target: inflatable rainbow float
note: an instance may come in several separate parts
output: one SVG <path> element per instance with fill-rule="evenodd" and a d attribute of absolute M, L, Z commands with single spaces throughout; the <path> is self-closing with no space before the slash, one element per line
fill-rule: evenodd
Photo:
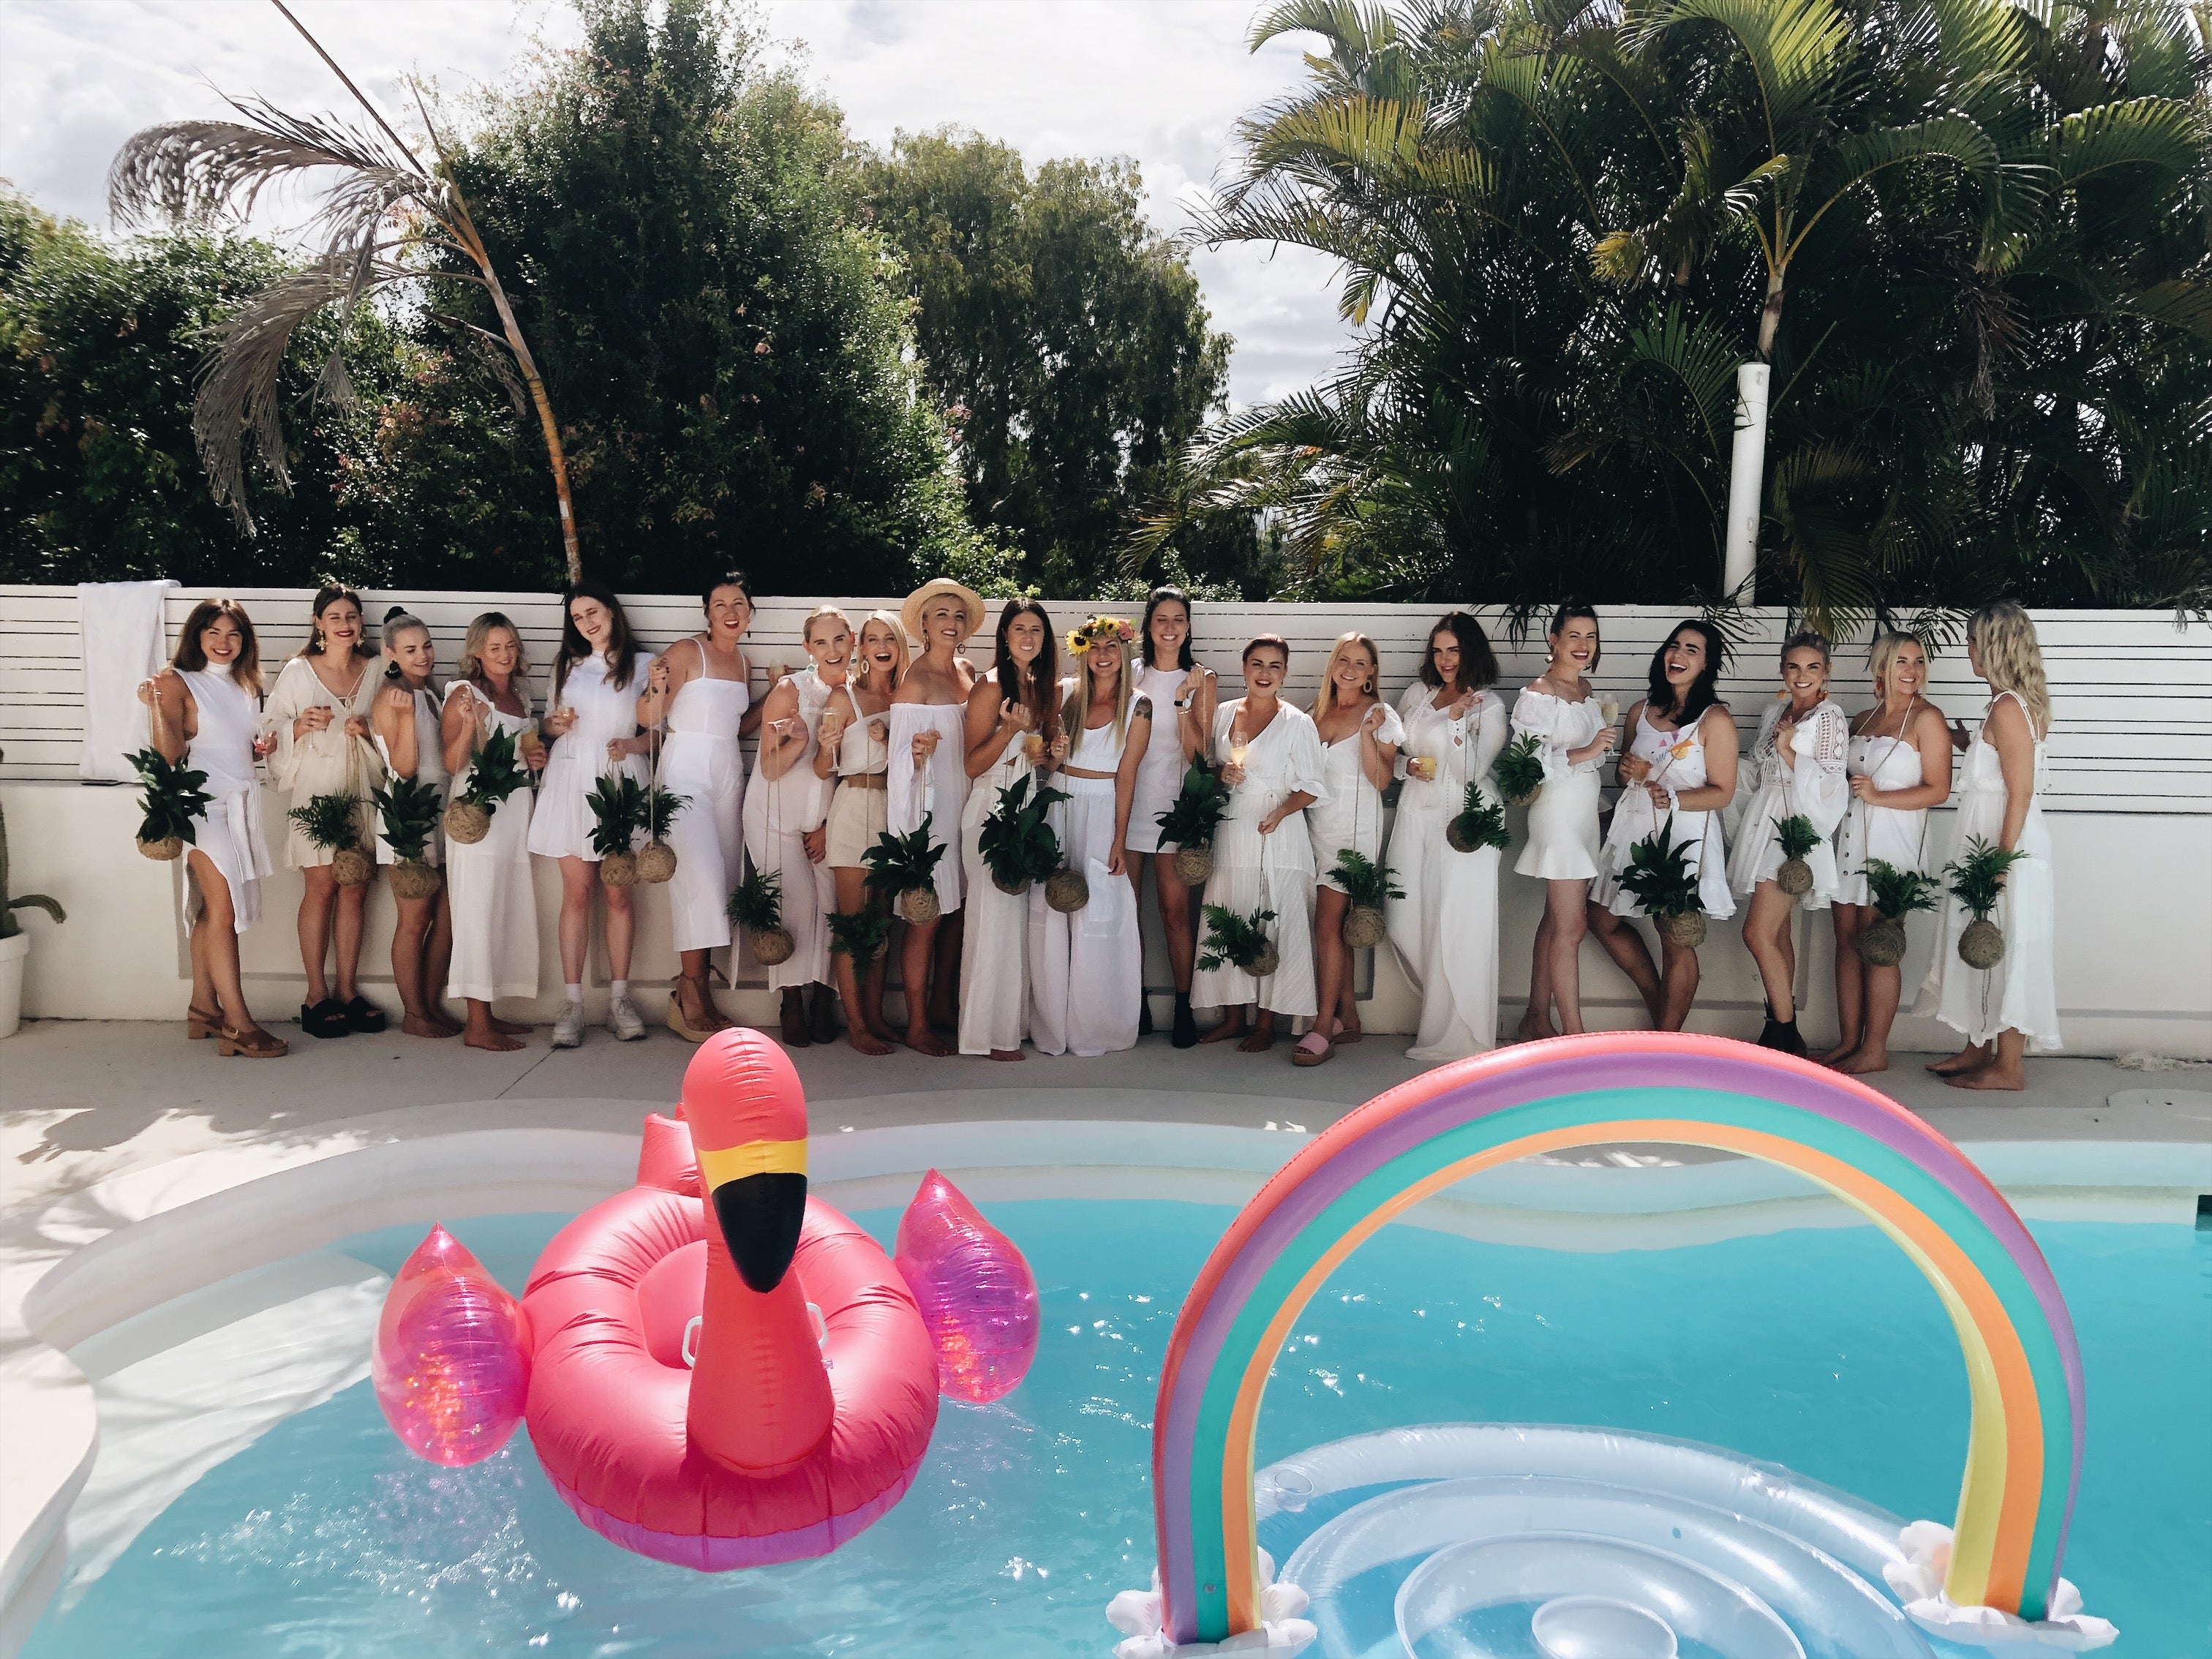
<path fill-rule="evenodd" d="M 1861 1211 L 1911 1257 L 1950 1313 L 1964 1356 L 1972 1409 L 1963 1480 L 1952 1528 L 1921 1522 L 1887 1540 L 1873 1535 L 1872 1510 L 1806 1485 L 1765 1500 L 1711 1467 L 1731 1461 L 1706 1449 L 1579 1431 L 1416 1431 L 1419 1457 L 1323 1449 L 1302 1473 L 1269 1483 L 1270 1499 L 1312 1493 L 1315 1468 L 1337 1469 L 1337 1490 L 1375 1484 L 1411 1518 L 1407 1481 L 1430 1480 L 1417 1555 L 1452 1537 L 1447 1508 L 1496 1546 L 1468 1571 L 1499 1576 L 1508 1545 L 1528 1556 L 1530 1535 L 1549 1540 L 1553 1561 L 1586 1561 L 1598 1577 L 1686 1585 L 1675 1599 L 1717 1606 L 1712 1628 L 1767 1632 L 1735 1651 L 1804 1655 L 1808 1619 L 1785 1620 L 1717 1565 L 1771 1554 L 1774 1582 L 1822 1604 L 1850 1628 L 1898 1633 L 1837 1637 L 1831 1652 L 1929 1653 L 1917 1630 L 1978 1646 L 2035 1643 L 2078 1650 L 2113 1639 L 2059 1574 L 2083 1452 L 2081 1356 L 2058 1287 L 2024 1224 L 1978 1168 L 1928 1124 L 1856 1080 L 1731 1040 L 1683 1035 L 1600 1034 L 1516 1047 L 1442 1067 L 1378 1097 L 1315 1138 L 1252 1200 L 1212 1254 L 1182 1308 L 1162 1369 L 1152 1440 L 1158 1583 L 1115 1599 L 1122 1658 L 1303 1646 L 1316 1637 L 1305 1587 L 1270 1583 L 1255 1484 L 1255 1432 L 1270 1368 L 1310 1300 L 1357 1245 L 1412 1204 L 1509 1160 L 1607 1142 L 1680 1143 L 1757 1158 L 1799 1173 Z M 1555 1624 L 1596 1621 L 1547 1645 L 1539 1614 L 1536 1650 L 1632 1656 L 1675 1652 L 1674 1633 L 1620 1597 L 1571 1594 L 1537 1552 L 1516 1571 L 1562 1610 Z M 1364 1504 L 1337 1524 L 1366 1528 L 1355 1565 L 1373 1565 L 1393 1547 L 1370 1541 L 1395 1522 Z M 1675 1559 L 1685 1527 L 1715 1540 L 1705 1561 Z M 1406 1595 L 1421 1589 L 1410 1577 L 1398 1601 L 1399 1637 L 1413 1651 Z M 1626 1528 L 1610 1553 L 1591 1527 Z M 1902 1609 L 1863 1580 L 1887 1578 Z M 1451 1565 L 1439 1549 L 1422 1571 Z"/>

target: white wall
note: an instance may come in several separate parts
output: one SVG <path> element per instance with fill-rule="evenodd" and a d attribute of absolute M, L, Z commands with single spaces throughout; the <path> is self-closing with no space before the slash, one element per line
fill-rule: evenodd
<path fill-rule="evenodd" d="M 2039 616 L 2057 710 L 2050 812 L 2059 879 L 2059 1002 L 2070 1050 L 2095 1054 L 2134 1048 L 2212 1058 L 2212 629 L 2177 628 L 2166 614 L 2103 612 Z M 27 915 L 33 947 L 25 1008 L 31 1018 L 181 1018 L 187 985 L 177 912 L 179 866 L 152 864 L 135 854 L 136 791 L 75 783 L 80 695 L 73 589 L 0 588 L 0 805 L 8 814 L 16 891 L 49 891 L 70 910 L 65 927 Z M 1197 620 L 1200 655 L 1233 678 L 1237 644 L 1261 626 L 1284 632 L 1293 642 L 1292 696 L 1309 697 L 1334 634 L 1358 626 L 1377 641 L 1389 696 L 1411 678 L 1434 606 L 1202 606 Z M 264 888 L 264 921 L 244 940 L 249 992 L 264 1018 L 289 1018 L 303 991 L 292 926 L 300 888 L 283 870 Z M 557 611 L 553 595 L 371 593 L 371 612 L 403 599 L 432 623 L 447 668 L 467 617 L 497 607 L 521 624 L 538 663 L 549 660 Z M 1705 976 L 1693 1025 L 1741 1036 L 1757 1031 L 1762 1002 L 1748 957 L 1725 923 L 1701 953 Z M 1650 652 L 1677 614 L 1649 609 L 1606 611 L 1607 653 L 1598 680 L 1628 702 L 1639 689 Z M 1503 984 L 1509 1026 L 1526 991 L 1528 950 L 1540 904 L 1536 884 L 1504 877 Z M 760 690 L 769 664 L 798 662 L 797 629 L 812 599 L 763 600 L 749 646 Z M 1747 729 L 1767 697 L 1779 617 L 1768 614 L 1723 687 Z M 1593 1024 L 1640 1024 L 1641 1008 L 1626 982 L 1594 945 L 1584 948 L 1585 995 Z M 1801 921 L 1801 986 L 1814 1039 L 1832 1025 L 1826 921 Z M 281 657 L 304 631 L 307 595 L 291 591 L 241 594 L 260 624 L 265 656 Z M 642 888 L 636 981 L 647 987 L 674 972 L 664 891 Z M 1411 999 L 1384 952 L 1375 953 L 1366 1018 L 1376 1030 L 1411 1029 Z M 696 615 L 696 601 L 642 595 L 627 603 L 649 643 L 673 639 Z M 554 950 L 558 881 L 539 870 L 542 1018 L 550 1018 L 560 981 Z M 1948 713 L 1973 718 L 1981 702 L 1958 653 L 1939 658 L 1934 692 Z M 364 977 L 388 984 L 389 899 L 373 894 Z M 758 970 L 746 962 L 725 1005 L 739 1018 L 766 1020 L 772 1010 Z M 1850 708 L 1867 698 L 1862 656 L 1838 652 L 1838 693 Z M 1540 637 L 1516 649 L 1499 640 L 1509 687 L 1536 671 Z M 1944 1047 L 1946 1033 L 1906 1018 L 1899 1029 L 1904 1046 Z M 1924 964 L 1928 924 L 1920 922 L 1907 969 L 1909 994 Z M 1168 982 L 1157 937 L 1148 953 L 1148 983 L 1158 993 Z M 271 847 L 281 848 L 283 799 L 267 799 Z M 173 629 L 197 594 L 181 592 L 168 606 Z M 1052 609 L 1067 621 L 1093 608 L 1070 603 Z M 1938 822 L 1930 846 L 1948 845 L 1948 823 Z M 856 615 L 874 601 L 844 601 Z"/>

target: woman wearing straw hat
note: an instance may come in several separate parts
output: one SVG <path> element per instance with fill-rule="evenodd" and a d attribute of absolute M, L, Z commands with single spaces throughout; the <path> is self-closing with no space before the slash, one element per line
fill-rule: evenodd
<path fill-rule="evenodd" d="M 932 1029 L 938 1025 L 957 1033 L 960 927 L 944 927 L 945 919 L 962 907 L 963 878 L 958 849 L 959 824 L 969 784 L 964 762 L 963 731 L 966 703 L 976 676 L 960 652 L 986 619 L 983 602 L 972 590 L 947 578 L 936 578 L 913 592 L 902 605 L 901 622 L 919 651 L 896 691 L 890 710 L 889 830 L 907 836 L 927 825 L 930 844 L 947 848 L 935 866 L 934 886 L 941 914 L 930 922 L 908 923 L 900 957 L 907 1013 L 906 1042 L 920 1053 L 941 1057 L 955 1052 Z"/>

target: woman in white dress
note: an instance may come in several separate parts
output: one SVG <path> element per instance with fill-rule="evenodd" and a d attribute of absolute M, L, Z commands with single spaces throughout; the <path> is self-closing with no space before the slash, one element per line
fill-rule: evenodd
<path fill-rule="evenodd" d="M 2033 622 L 2016 602 L 2001 599 L 1976 611 L 1966 629 L 1970 664 L 1994 693 L 1980 728 L 1966 748 L 1960 783 L 1954 858 L 1976 837 L 2027 855 L 2007 870 L 1992 919 L 2003 933 L 2004 956 L 1992 969 L 1972 969 L 1956 954 L 1958 938 L 1972 918 L 1961 902 L 1946 894 L 1934 956 L 1914 1012 L 1950 1025 L 1967 1040 L 1960 1054 L 1928 1066 L 1954 1087 L 2010 1091 L 2025 1089 L 2024 1054 L 2052 1052 L 2063 1047 L 2055 988 L 2055 894 L 2051 842 L 2040 811 L 2051 711 Z"/>
<path fill-rule="evenodd" d="M 1057 653 L 1050 618 L 1033 599 L 1008 601 L 997 626 L 993 670 L 978 680 L 969 696 L 964 726 L 965 769 L 971 781 L 962 818 L 961 848 L 965 888 L 958 1047 L 962 1054 L 1019 1062 L 1028 1024 L 1030 899 L 1028 894 L 1011 895 L 998 889 L 979 848 L 984 823 L 999 807 L 1001 793 L 1028 776 L 1032 792 L 1042 789 L 1050 744 L 1058 735 Z"/>
<path fill-rule="evenodd" d="M 849 618 L 836 606 L 824 605 L 809 615 L 802 629 L 802 645 L 811 662 L 796 673 L 780 677 L 760 704 L 760 737 L 750 786 L 744 799 L 744 845 L 756 872 L 777 877 L 781 924 L 793 939 L 792 956 L 765 969 L 769 989 L 779 994 L 781 1038 L 789 1048 L 836 1041 L 837 1025 L 830 975 L 827 915 L 837 907 L 836 878 L 828 859 L 827 817 L 836 781 L 817 771 L 817 728 L 833 694 L 844 689 L 856 641 Z M 863 1026 L 858 1008 L 848 1006 L 847 1017 L 856 1030 Z"/>
<path fill-rule="evenodd" d="M 454 939 L 446 993 L 465 1005 L 464 1043 L 494 1052 L 518 1051 L 531 1026 L 496 1018 L 492 1006 L 500 999 L 536 1000 L 538 990 L 538 933 L 528 840 L 533 792 L 525 786 L 493 807 L 488 833 L 474 844 L 446 839 L 447 886 Z M 458 791 L 468 787 L 477 752 L 495 731 L 505 731 L 515 744 L 517 759 L 534 774 L 547 759 L 532 721 L 527 663 L 520 632 L 505 615 L 493 611 L 471 621 L 444 703 L 441 730 L 444 762 Z"/>
<path fill-rule="evenodd" d="M 1838 884 L 1832 910 L 1839 1043 L 1820 1057 L 1823 1063 L 1853 1074 L 1881 1072 L 1887 1067 L 1887 1045 L 1901 997 L 1901 965 L 1872 966 L 1856 949 L 1861 934 L 1880 916 L 1869 888 L 1866 866 L 1878 860 L 1898 870 L 1933 873 L 1926 843 L 1928 811 L 1948 799 L 1953 757 L 1950 733 L 1940 711 L 1923 696 L 1929 667 L 1923 647 L 1912 635 L 1886 631 L 1875 643 L 1871 663 L 1876 703 L 1852 722 L 1846 766 L 1851 799 L 1837 836 Z"/>
<path fill-rule="evenodd" d="M 1796 1022 L 1793 899 L 1775 879 L 1784 858 L 1777 828 L 1783 819 L 1798 816 L 1808 820 L 1817 840 L 1806 859 L 1814 883 L 1803 897 L 1807 908 L 1826 908 L 1837 891 L 1837 872 L 1829 838 L 1841 820 L 1850 794 L 1846 775 L 1850 724 L 1840 708 L 1826 696 L 1830 653 L 1825 635 L 1806 629 L 1790 637 L 1782 652 L 1782 690 L 1765 714 L 1750 757 L 1755 792 L 1746 808 L 1728 865 L 1732 891 L 1749 900 L 1741 934 L 1759 970 L 1767 1004 L 1767 1022 L 1758 1042 L 1762 1046 L 1802 1056 L 1808 1049 Z"/>
<path fill-rule="evenodd" d="M 742 875 L 744 765 L 739 740 L 759 719 L 750 714 L 750 670 L 740 643 L 752 620 L 753 608 L 743 574 L 732 570 L 714 580 L 702 592 L 707 629 L 671 646 L 652 665 L 635 716 L 649 732 L 665 724 L 659 762 L 658 783 L 687 802 L 662 831 L 678 861 L 668 885 L 672 938 L 680 963 L 665 1018 L 671 1031 L 697 1043 L 732 1024 L 716 1007 L 708 978 L 713 955 L 732 940 L 728 902 Z M 787 997 L 784 1024 L 787 1041 L 793 1026 Z"/>
<path fill-rule="evenodd" d="M 594 897 L 605 899 L 605 942 L 611 983 L 607 1026 L 618 1041 L 641 1040 L 646 1026 L 629 999 L 629 973 L 635 933 L 631 889 L 604 886 L 599 878 L 600 854 L 591 843 L 594 818 L 587 800 L 603 776 L 627 775 L 646 785 L 647 739 L 637 732 L 637 701 L 653 657 L 638 647 L 618 599 L 605 586 L 586 580 L 564 594 L 564 626 L 542 732 L 553 740 L 529 831 L 529 851 L 558 860 L 563 885 L 558 928 L 565 999 L 551 1036 L 554 1048 L 574 1048 L 582 1042 L 583 990 Z"/>
<path fill-rule="evenodd" d="M 1340 854 L 1348 849 L 1377 864 L 1383 859 L 1382 789 L 1390 782 L 1405 732 L 1398 714 L 1378 698 L 1379 653 L 1370 638 L 1355 630 L 1340 635 L 1332 648 L 1312 715 L 1323 749 L 1328 799 L 1306 813 L 1317 874 L 1314 927 L 1317 1014 L 1315 1024 L 1292 1049 L 1294 1065 L 1317 1066 L 1331 1057 L 1338 1042 L 1357 1042 L 1362 1036 L 1357 1008 L 1352 952 L 1341 934 L 1350 902 L 1337 868 Z"/>
<path fill-rule="evenodd" d="M 826 858 L 832 872 L 836 912 L 848 918 L 885 904 L 868 889 L 863 856 L 885 830 L 888 823 L 889 712 L 891 699 L 909 664 L 906 630 L 896 614 L 880 610 L 871 614 L 860 629 L 855 670 L 830 696 L 820 718 L 819 746 L 814 763 L 818 776 L 836 779 L 826 825 Z M 888 952 L 870 964 L 864 976 L 846 952 L 832 951 L 832 965 L 848 1017 L 848 1040 L 857 1051 L 874 1057 L 891 1054 L 897 1040 L 883 1013 Z"/>
<path fill-rule="evenodd" d="M 318 795 L 343 794 L 355 799 L 355 844 L 366 854 L 373 846 L 375 827 L 370 791 L 382 781 L 384 766 L 375 749 L 368 716 L 380 684 L 358 597 L 349 588 L 329 585 L 314 596 L 311 637 L 280 672 L 262 717 L 276 740 L 270 761 L 270 781 L 289 793 L 293 808 L 304 806 Z M 287 862 L 302 873 L 304 888 L 297 927 L 307 991 L 300 1015 L 302 1030 L 319 1038 L 382 1031 L 386 1016 L 360 994 L 357 980 L 368 885 L 339 886 L 331 868 L 336 849 L 317 847 L 295 822 L 286 839 Z"/>
<path fill-rule="evenodd" d="M 1652 658 L 1646 696 L 1632 708 L 1626 720 L 1631 740 L 1616 769 L 1622 791 L 1601 855 L 1588 913 L 1591 932 L 1614 962 L 1635 982 L 1657 1030 L 1680 1030 L 1692 1006 L 1701 975 L 1698 953 L 1661 934 L 1661 957 L 1656 966 L 1632 918 L 1645 914 L 1640 902 L 1620 884 L 1636 844 L 1664 828 L 1671 845 L 1689 845 L 1688 867 L 1696 873 L 1705 914 L 1714 921 L 1734 915 L 1721 814 L 1734 799 L 1741 746 L 1732 713 L 1716 694 L 1724 653 L 1724 637 L 1711 624 L 1695 619 L 1680 623 Z"/>
<path fill-rule="evenodd" d="M 436 788 L 441 814 L 447 804 L 449 779 L 441 739 L 441 700 L 433 684 L 436 651 L 428 625 L 401 607 L 392 607 L 383 620 L 382 643 L 386 665 L 370 720 L 379 752 L 392 779 L 406 779 Z M 453 953 L 452 921 L 447 885 L 443 881 L 428 898 L 408 898 L 394 893 L 396 914 L 391 955 L 395 986 L 403 1004 L 402 1030 L 411 1036 L 440 1039 L 459 1036 L 463 1028 L 447 1013 L 441 1003 Z M 422 848 L 424 862 L 439 866 L 443 830 L 434 826 Z M 398 856 L 379 828 L 375 854 L 380 866 L 396 864 Z"/>
<path fill-rule="evenodd" d="M 1421 997 L 1416 1038 L 1407 1057 L 1432 1066 L 1494 1048 L 1498 1006 L 1498 848 L 1458 852 L 1445 839 L 1446 826 L 1465 805 L 1467 783 L 1475 781 L 1493 805 L 1498 798 L 1490 774 L 1508 733 L 1504 704 L 1493 690 L 1498 664 L 1479 621 L 1466 612 L 1452 612 L 1431 629 L 1419 679 L 1401 699 L 1405 781 L 1389 844 L 1393 872 L 1404 895 L 1385 906 L 1393 953 Z"/>
<path fill-rule="evenodd" d="M 1138 776 L 1126 845 L 1128 851 L 1142 855 L 1132 872 L 1141 900 L 1145 866 L 1152 868 L 1174 988 L 1173 1047 L 1188 1048 L 1199 1040 L 1190 999 L 1199 909 L 1198 894 L 1182 878 L 1175 864 L 1178 844 L 1162 840 L 1158 818 L 1173 806 L 1191 761 L 1207 753 L 1218 699 L 1217 677 L 1192 654 L 1192 602 L 1179 588 L 1161 586 L 1150 594 L 1139 630 L 1140 659 L 1135 672 L 1134 689 L 1146 694 L 1154 711 L 1154 727 Z M 1149 998 L 1140 1006 L 1140 1034 L 1151 1030 Z"/>
<path fill-rule="evenodd" d="M 193 838 L 186 849 L 183 915 L 188 930 L 192 987 L 186 1014 L 188 1038 L 216 1037 L 220 1054 L 259 1059 L 283 1056 L 289 1046 L 254 1022 L 243 993 L 237 937 L 259 920 L 261 881 L 274 871 L 263 833 L 261 791 L 254 764 L 274 744 L 262 731 L 258 645 L 248 616 L 234 599 L 200 601 L 185 618 L 171 665 L 138 688 L 138 696 L 149 708 L 152 744 L 166 758 L 206 775 L 207 809 L 192 821 Z"/>
<path fill-rule="evenodd" d="M 1316 1011 L 1310 924 L 1315 876 L 1312 843 L 1300 817 L 1305 809 L 1328 799 L 1322 743 L 1309 715 L 1279 699 L 1289 662 L 1289 643 L 1279 635 L 1260 635 L 1245 646 L 1242 659 L 1246 696 L 1218 708 L 1212 747 L 1224 761 L 1221 775 L 1231 788 L 1231 800 L 1215 839 L 1213 873 L 1206 886 L 1206 905 L 1249 917 L 1257 910 L 1274 913 L 1261 927 L 1279 956 L 1274 973 L 1261 979 L 1231 963 L 1196 970 L 1193 1003 L 1229 1010 L 1222 1023 L 1200 1039 L 1207 1043 L 1237 1039 L 1242 1053 L 1265 1053 L 1274 1042 L 1279 1018 L 1311 1018 Z M 1214 929 L 1209 916 L 1198 944 L 1201 957 Z M 1247 1005 L 1256 1006 L 1256 1017 L 1248 1020 Z"/>
<path fill-rule="evenodd" d="M 1133 690 L 1129 653 L 1136 631 L 1124 620 L 1101 616 L 1071 631 L 1063 643 L 1075 673 L 1059 710 L 1057 752 L 1066 756 L 1053 780 L 1070 797 L 1053 809 L 1064 865 L 1085 877 L 1089 902 L 1073 915 L 1056 912 L 1046 902 L 1042 884 L 1028 894 L 1032 1039 L 1042 1054 L 1094 1056 L 1133 1048 L 1138 1038 L 1142 993 L 1142 950 L 1132 863 L 1125 848 L 1138 775 L 1152 733 L 1150 700 Z"/>
<path fill-rule="evenodd" d="M 1522 1041 L 1583 1031 L 1577 954 L 1587 927 L 1587 898 L 1597 870 L 1600 766 L 1615 743 L 1616 732 L 1587 682 L 1601 658 L 1596 612 L 1583 605 L 1562 605 L 1547 629 L 1550 657 L 1545 672 L 1516 698 L 1510 719 L 1513 739 L 1533 736 L 1540 746 L 1545 781 L 1527 814 L 1528 841 L 1515 865 L 1516 872 L 1546 883 L 1546 907 L 1533 949 L 1530 997 L 1518 1030 Z M 1556 1028 L 1549 1017 L 1554 1005 L 1559 1016 Z"/>

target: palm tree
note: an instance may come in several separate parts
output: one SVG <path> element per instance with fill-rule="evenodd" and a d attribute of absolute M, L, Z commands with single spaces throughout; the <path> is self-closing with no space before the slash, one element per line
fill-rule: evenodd
<path fill-rule="evenodd" d="M 501 325 L 498 334 L 432 311 L 429 314 L 476 344 L 525 420 L 534 404 L 551 468 L 570 582 L 580 580 L 581 567 L 562 436 L 540 374 L 417 88 L 416 96 L 435 159 L 429 167 L 370 109 L 381 132 L 371 133 L 330 117 L 298 117 L 258 100 L 228 100 L 240 118 L 168 122 L 136 132 L 116 154 L 107 178 L 111 213 L 120 225 L 160 221 L 174 229 L 206 223 L 223 214 L 242 221 L 270 186 L 327 170 L 313 223 L 324 245 L 313 260 L 252 295 L 219 329 L 194 399 L 194 437 L 216 500 L 230 507 L 245 532 L 253 533 L 244 472 L 246 435 L 282 489 L 290 489 L 278 394 L 280 369 L 299 328 L 334 308 L 338 320 L 318 385 L 319 395 L 343 408 L 352 396 L 342 356 L 349 323 L 380 291 L 463 282 L 485 289 Z"/>

